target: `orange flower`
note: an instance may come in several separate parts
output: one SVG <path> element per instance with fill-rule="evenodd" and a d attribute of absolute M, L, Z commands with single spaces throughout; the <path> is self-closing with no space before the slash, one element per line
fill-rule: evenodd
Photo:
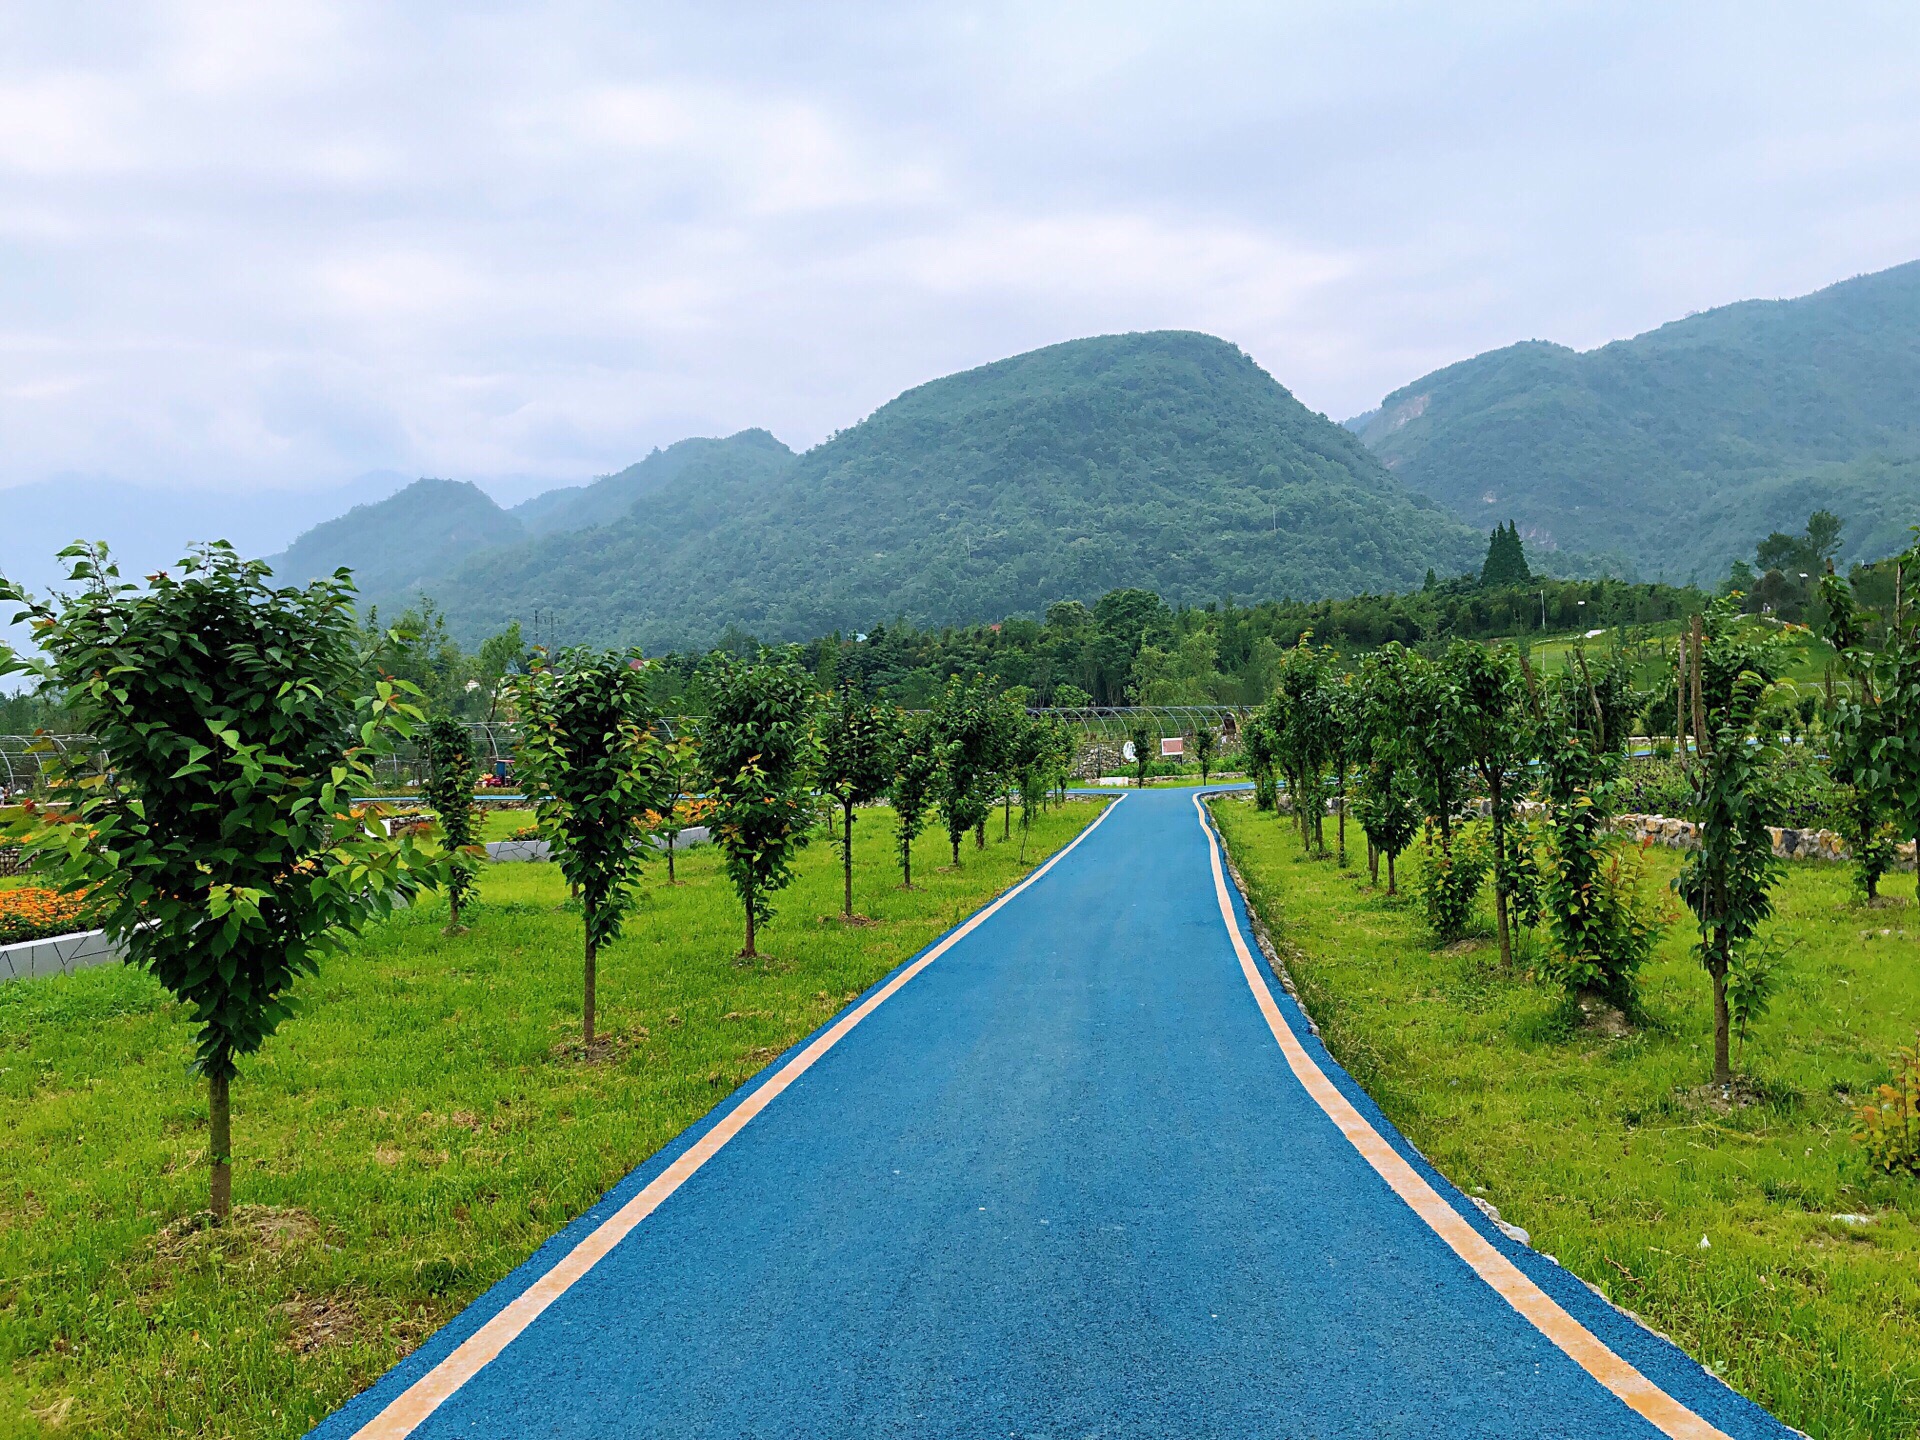
<path fill-rule="evenodd" d="M 84 894 L 69 894 L 42 887 L 24 887 L 0 892 L 0 945 L 73 932 L 84 927 Z"/>

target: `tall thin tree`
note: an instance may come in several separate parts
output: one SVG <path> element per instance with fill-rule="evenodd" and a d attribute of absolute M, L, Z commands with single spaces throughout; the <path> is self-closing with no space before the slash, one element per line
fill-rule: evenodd
<path fill-rule="evenodd" d="M 880 798 L 893 778 L 890 751 L 893 737 L 888 715 L 857 685 L 844 683 L 822 711 L 818 723 L 819 784 L 840 810 L 841 825 L 837 838 L 843 861 L 843 919 L 853 920 L 853 837 L 856 808 Z"/>
<path fill-rule="evenodd" d="M 526 673 L 511 678 L 520 719 L 519 767 L 555 860 L 580 901 L 583 920 L 582 1034 L 588 1048 L 597 1042 L 597 963 L 600 950 L 620 936 L 649 852 L 643 825 L 664 806 L 669 788 L 662 744 L 652 731 L 660 718 L 647 690 L 640 653 L 573 647 L 551 657 L 537 656 Z"/>

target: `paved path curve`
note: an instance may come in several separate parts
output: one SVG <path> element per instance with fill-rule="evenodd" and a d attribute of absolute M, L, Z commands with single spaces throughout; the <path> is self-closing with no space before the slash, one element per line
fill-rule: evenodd
<path fill-rule="evenodd" d="M 313 1432 L 326 1440 L 467 1437 L 1370 1437 L 1769 1437 L 1793 1434 L 1544 1258 L 1507 1240 L 1405 1143 L 1323 1049 L 1258 958 L 1193 791 L 1132 792 L 1037 876 L 905 966 L 656 1157 L 399 1367 Z"/>

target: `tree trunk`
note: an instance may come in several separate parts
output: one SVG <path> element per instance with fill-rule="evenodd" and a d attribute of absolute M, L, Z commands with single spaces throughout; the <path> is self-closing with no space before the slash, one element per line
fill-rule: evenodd
<path fill-rule="evenodd" d="M 231 1129 L 229 1079 L 224 1076 L 209 1076 L 210 1157 L 210 1208 L 216 1225 L 225 1225 L 231 1217 Z"/>
<path fill-rule="evenodd" d="M 746 894 L 746 907 L 745 943 L 742 953 L 743 959 L 757 959 L 755 923 L 754 909 L 751 889 Z"/>
<path fill-rule="evenodd" d="M 845 919 L 851 920 L 853 915 L 852 906 L 853 868 L 851 843 L 854 820 L 851 803 L 843 806 L 844 825 L 843 830 L 844 892 L 843 914 Z"/>
<path fill-rule="evenodd" d="M 587 936 L 584 947 L 583 1004 L 583 1034 L 585 1046 L 592 1046 L 595 1040 L 596 1025 L 597 971 L 597 949 L 592 937 L 592 913 L 589 909 L 587 913 Z"/>
<path fill-rule="evenodd" d="M 1729 1084 L 1731 1080 L 1729 1054 L 1730 1020 L 1727 998 L 1727 960 L 1722 956 L 1713 972 L 1715 1030 L 1714 1037 L 1714 1082 L 1723 1085 Z"/>
<path fill-rule="evenodd" d="M 1377 888 L 1379 881 L 1379 851 L 1369 837 L 1367 849 L 1370 886 Z"/>
<path fill-rule="evenodd" d="M 667 835 L 667 863 L 670 885 L 677 883 L 675 876 L 675 854 L 677 833 Z"/>
<path fill-rule="evenodd" d="M 1387 896 L 1393 896 L 1397 894 L 1397 889 L 1395 869 L 1395 857 L 1390 851 L 1386 856 L 1388 877 Z"/>
<path fill-rule="evenodd" d="M 1003 795 L 1003 842 L 1010 838 L 1011 789 Z"/>
<path fill-rule="evenodd" d="M 911 882 L 911 848 L 912 842 L 909 838 L 902 846 L 901 857 L 903 869 L 903 889 L 909 890 L 913 888 Z"/>
<path fill-rule="evenodd" d="M 960 843 L 958 835 L 950 833 L 950 838 L 952 853 L 952 867 L 959 870 L 961 864 L 960 855 Z"/>
<path fill-rule="evenodd" d="M 1337 798 L 1337 865 L 1344 870 L 1347 864 L 1346 827 L 1346 807 L 1343 795 Z"/>
<path fill-rule="evenodd" d="M 458 890 L 449 886 L 449 903 L 450 919 L 446 934 L 457 934 L 460 927 L 460 900 Z"/>
<path fill-rule="evenodd" d="M 986 822 L 984 816 L 976 825 L 974 833 L 975 844 L 977 850 L 984 850 L 986 843 Z"/>

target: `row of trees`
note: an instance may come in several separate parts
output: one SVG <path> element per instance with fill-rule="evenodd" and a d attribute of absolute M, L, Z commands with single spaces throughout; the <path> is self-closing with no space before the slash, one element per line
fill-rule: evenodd
<path fill-rule="evenodd" d="M 367 670 L 368 647 L 346 571 L 301 588 L 276 587 L 266 566 L 214 544 L 141 584 L 123 581 L 102 548 L 68 550 L 73 592 L 42 601 L 1 580 L 0 599 L 16 602 L 40 653 L 0 650 L 0 674 L 28 673 L 96 743 L 94 751 L 46 757 L 56 799 L 9 826 L 40 872 L 61 889 L 80 892 L 129 957 L 193 1009 L 197 1067 L 209 1085 L 211 1213 L 221 1223 L 231 1214 L 230 1085 L 240 1066 L 292 1012 L 291 989 L 372 920 L 437 888 L 449 893 L 449 930 L 458 930 L 480 859 L 472 802 L 477 771 L 469 732 L 411 680 Z M 862 805 L 890 800 L 903 886 L 912 887 L 912 842 L 938 816 L 957 867 L 968 831 L 981 846 L 996 801 L 1007 838 L 1017 802 L 1024 833 L 1074 758 L 1073 735 L 980 679 L 950 681 L 929 714 L 909 716 L 848 683 L 826 697 L 792 652 L 710 656 L 703 679 L 708 703 L 695 736 L 666 739 L 645 663 L 637 653 L 573 649 L 549 658 L 535 652 L 501 677 L 520 722 L 520 771 L 583 915 L 583 1038 L 596 1042 L 597 953 L 622 932 L 658 834 L 671 842 L 682 826 L 680 801 L 701 792 L 744 914 L 747 958 L 825 807 L 844 857 L 844 915 L 853 919 L 853 831 Z M 425 848 L 353 798 L 374 789 L 373 761 L 409 741 L 420 746 L 444 844 Z M 405 651 L 405 635 L 381 640 L 391 653 Z"/>
<path fill-rule="evenodd" d="M 1344 863 L 1348 808 L 1363 822 L 1373 876 L 1385 859 L 1389 894 L 1396 890 L 1395 861 L 1424 834 L 1421 888 L 1430 921 L 1443 939 L 1457 938 L 1490 876 L 1500 964 L 1512 969 L 1515 931 L 1548 923 L 1547 972 L 1568 988 L 1633 1009 L 1638 975 L 1661 931 L 1659 908 L 1643 887 L 1636 850 L 1609 826 L 1633 720 L 1654 697 L 1636 688 L 1625 660 L 1591 658 L 1580 648 L 1557 676 L 1539 676 L 1518 649 L 1457 642 L 1433 658 L 1390 644 L 1347 669 L 1308 638 L 1285 654 L 1272 696 L 1246 729 L 1245 752 L 1262 807 L 1288 809 L 1308 850 L 1326 853 L 1326 818 L 1337 816 L 1336 850 Z M 1741 623 L 1736 602 L 1728 598 L 1695 617 L 1671 656 L 1676 735 L 1702 842 L 1686 861 L 1675 888 L 1696 919 L 1699 955 L 1714 988 L 1714 1078 L 1729 1081 L 1729 1040 L 1762 1012 L 1771 988 L 1771 950 L 1760 938 L 1777 869 L 1768 832 L 1770 766 L 1791 713 L 1776 700 L 1774 642 Z M 1871 697 L 1900 693 L 1910 663 L 1915 702 L 1920 702 L 1920 665 L 1876 650 L 1865 711 L 1854 708 L 1855 755 L 1890 753 Z M 1484 832 L 1464 833 L 1460 822 L 1473 811 L 1486 817 Z M 1903 792 L 1881 786 L 1890 805 Z M 1920 803 L 1920 764 L 1911 794 Z"/>

